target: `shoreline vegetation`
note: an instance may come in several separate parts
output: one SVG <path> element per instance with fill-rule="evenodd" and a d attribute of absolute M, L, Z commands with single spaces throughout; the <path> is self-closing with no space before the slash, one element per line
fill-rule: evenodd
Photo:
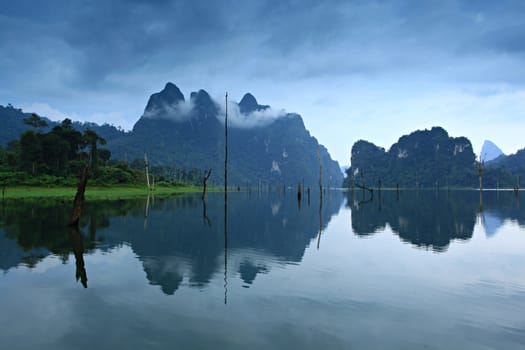
<path fill-rule="evenodd" d="M 95 185 L 86 187 L 85 196 L 87 200 L 121 199 L 143 197 L 148 195 L 155 196 L 166 196 L 184 194 L 202 193 L 202 186 L 194 186 L 190 185 L 180 186 L 161 186 L 157 187 L 153 190 L 148 190 L 145 186 L 127 185 L 119 185 L 99 186 Z M 74 199 L 76 192 L 76 187 L 62 186 L 51 187 L 35 186 L 13 186 L 7 188 L 3 194 L 0 193 L 0 199 L 20 199 L 49 198 Z M 471 187 L 452 187 L 448 188 L 444 187 L 436 188 L 427 187 L 423 188 L 397 188 L 384 187 L 381 191 L 425 191 L 479 191 L 479 189 Z M 484 188 L 483 191 L 515 191 L 515 189 L 509 188 Z M 207 192 L 223 192 L 224 190 L 218 186 L 212 186 L 207 189 Z M 351 192 L 352 188 L 332 188 L 332 190 L 339 190 Z M 355 188 L 353 192 L 358 193 L 363 190 Z M 238 189 L 232 189 L 228 192 L 238 192 Z M 287 190 L 295 190 L 290 185 Z M 374 192 L 378 192 L 378 188 L 373 188 Z M 241 189 L 242 192 L 247 189 Z"/>
<path fill-rule="evenodd" d="M 56 198 L 73 199 L 79 190 L 80 199 L 84 197 L 88 200 L 145 197 L 149 195 L 159 196 L 183 193 L 195 193 L 203 191 L 201 184 L 204 177 L 207 181 L 206 173 L 196 168 L 149 166 L 146 153 L 144 153 L 144 161 L 136 159 L 130 163 L 126 161 L 112 159 L 110 150 L 99 147 L 106 144 L 106 140 L 95 132 L 88 128 L 81 132 L 73 127 L 73 122 L 67 118 L 50 129 L 46 120 L 35 114 L 31 114 L 22 120 L 30 129 L 22 133 L 19 139 L 11 141 L 5 151 L 0 145 L 0 198 L 12 199 L 52 197 Z"/>
<path fill-rule="evenodd" d="M 175 194 L 202 193 L 202 187 L 196 186 L 161 186 L 157 187 L 153 190 L 149 190 L 143 186 L 125 185 L 112 185 L 110 186 L 87 186 L 85 194 L 86 200 L 109 199 L 119 199 L 139 197 L 144 197 L 149 195 L 160 196 L 167 196 Z M 7 199 L 44 198 L 53 198 L 74 199 L 77 190 L 76 187 L 72 187 L 61 186 L 57 187 L 25 186 L 8 187 L 0 198 Z M 218 188 L 212 187 L 207 190 L 211 192 L 219 191 Z"/>

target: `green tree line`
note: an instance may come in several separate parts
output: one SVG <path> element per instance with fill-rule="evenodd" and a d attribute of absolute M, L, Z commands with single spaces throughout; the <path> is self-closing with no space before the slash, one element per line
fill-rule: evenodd
<path fill-rule="evenodd" d="M 95 132 L 87 128 L 83 133 L 73 128 L 71 120 L 67 118 L 47 132 L 41 131 L 49 125 L 35 113 L 23 121 L 33 128 L 22 133 L 19 139 L 11 141 L 4 150 L 0 145 L 0 182 L 4 185 L 72 185 L 76 183 L 79 172 L 86 164 L 90 164 L 90 178 L 97 184 L 116 184 L 125 183 L 130 184 L 142 182 L 143 174 L 139 171 L 133 170 L 124 162 L 111 161 L 111 152 L 107 149 L 99 147 L 107 142 Z"/>

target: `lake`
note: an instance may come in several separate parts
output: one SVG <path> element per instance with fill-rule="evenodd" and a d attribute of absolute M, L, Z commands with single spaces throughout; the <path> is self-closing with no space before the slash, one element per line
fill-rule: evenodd
<path fill-rule="evenodd" d="M 224 194 L 209 193 L 205 208 L 199 195 L 92 202 L 86 202 L 79 231 L 66 227 L 72 201 L 42 199 L 0 201 L 0 349 L 164 349 L 168 348 L 287 349 L 519 349 L 525 348 L 525 198 L 510 191 L 485 191 L 481 202 L 477 191 L 385 191 L 377 193 L 326 191 L 321 201 L 318 192 L 304 193 L 299 203 L 295 191 L 230 192 L 225 220 Z"/>

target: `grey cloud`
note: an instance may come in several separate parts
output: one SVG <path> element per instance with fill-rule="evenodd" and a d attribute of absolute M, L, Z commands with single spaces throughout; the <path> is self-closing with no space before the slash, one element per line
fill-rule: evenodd
<path fill-rule="evenodd" d="M 0 103 L 15 102 L 23 96 L 22 102 L 49 102 L 61 109 L 64 104 L 76 104 L 103 103 L 106 110 L 117 90 L 128 99 L 114 105 L 121 111 L 125 105 L 139 106 L 138 99 L 144 99 L 160 82 L 168 80 L 181 81 L 195 89 L 250 84 L 242 89 L 252 89 L 256 84 L 299 83 L 305 80 L 320 81 L 359 78 L 368 79 L 424 79 L 454 84 L 511 84 L 522 87 L 525 83 L 524 56 L 525 44 L 525 3 L 521 1 L 461 1 L 447 0 L 438 2 L 410 1 L 322 1 L 309 0 L 213 1 L 168 0 L 156 1 L 95 0 L 91 1 L 72 0 L 22 1 L 4 3 L 0 10 Z M 93 102 L 86 102 L 87 93 L 91 96 Z"/>
<path fill-rule="evenodd" d="M 295 78 L 336 75 L 381 73 L 409 68 L 415 70 L 433 65 L 437 67 L 445 60 L 452 61 L 471 55 L 474 48 L 481 59 L 488 53 L 501 51 L 513 55 L 521 62 L 524 45 L 523 5 L 512 1 L 497 6 L 491 1 L 483 2 L 445 1 L 438 4 L 418 1 L 377 2 L 359 1 L 254 1 L 250 2 L 228 1 L 224 2 L 180 1 L 76 1 L 20 2 L 7 4 L 0 14 L 1 39 L 5 42 L 0 46 L 14 62 L 22 62 L 34 74 L 47 71 L 46 63 L 28 59 L 33 50 L 43 52 L 45 59 L 63 67 L 66 77 L 52 75 L 46 79 L 63 79 L 55 83 L 76 89 L 91 88 L 105 89 L 114 88 L 111 77 L 144 69 L 153 73 L 198 64 L 216 71 L 223 71 L 244 61 L 243 74 L 257 76 L 258 72 L 275 72 L 278 76 Z M 10 74 L 13 80 L 18 74 Z"/>

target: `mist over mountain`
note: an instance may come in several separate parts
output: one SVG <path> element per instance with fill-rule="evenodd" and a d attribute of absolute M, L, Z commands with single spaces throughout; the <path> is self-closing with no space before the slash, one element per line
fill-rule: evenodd
<path fill-rule="evenodd" d="M 338 163 L 330 158 L 328 151 L 307 131 L 300 115 L 274 109 L 267 105 L 260 105 L 252 94 L 246 93 L 238 104 L 234 102 L 228 102 L 229 150 L 229 178 L 232 185 L 258 184 L 259 181 L 265 183 L 294 185 L 304 180 L 305 185 L 312 186 L 317 185 L 319 177 L 317 152 L 320 151 L 324 174 L 323 181 L 325 185 L 340 186 L 342 179 Z M 108 144 L 115 157 L 130 160 L 141 158 L 146 152 L 151 164 L 203 169 L 212 168 L 214 172 L 211 180 L 217 183 L 222 182 L 222 172 L 224 161 L 224 137 L 225 101 L 216 102 L 204 89 L 191 93 L 188 101 L 174 84 L 168 82 L 162 91 L 151 95 L 143 114 L 128 135 Z"/>

